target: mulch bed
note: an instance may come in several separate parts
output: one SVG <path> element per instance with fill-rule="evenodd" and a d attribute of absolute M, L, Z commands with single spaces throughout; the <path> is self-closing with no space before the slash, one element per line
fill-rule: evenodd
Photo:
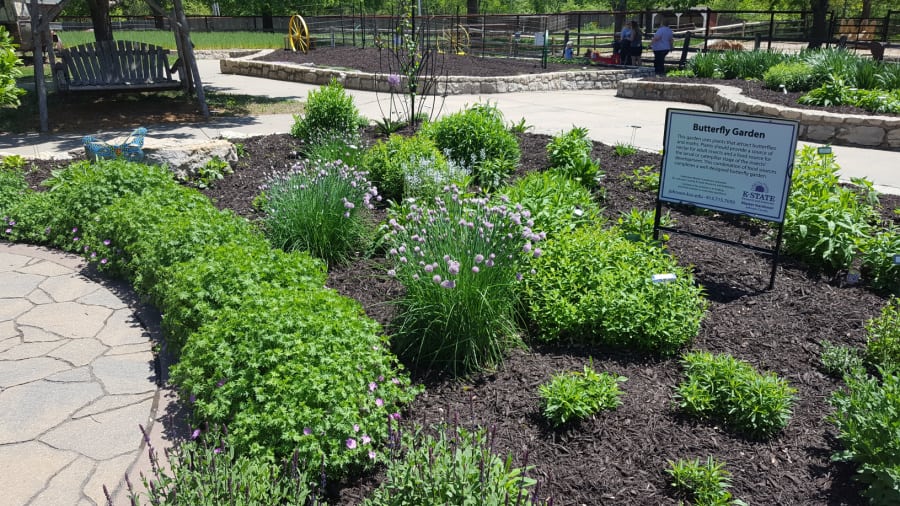
<path fill-rule="evenodd" d="M 495 428 L 497 451 L 510 452 L 536 466 L 532 475 L 540 479 L 542 497 L 553 497 L 555 504 L 673 504 L 675 500 L 664 473 L 668 460 L 711 456 L 726 461 L 734 479 L 733 493 L 750 504 L 859 504 L 857 487 L 850 479 L 852 468 L 830 462 L 829 456 L 838 449 L 833 428 L 822 420 L 830 411 L 826 398 L 840 383 L 819 371 L 820 340 L 862 347 L 865 321 L 878 314 L 886 299 L 860 286 L 843 286 L 841 274 L 823 275 L 787 259 L 779 268 L 774 291 L 766 291 L 771 265 L 769 259 L 743 250 L 677 235 L 670 242 L 671 253 L 684 265 L 694 265 L 697 282 L 704 287 L 711 306 L 693 348 L 730 354 L 786 378 L 800 392 L 792 419 L 785 431 L 769 441 L 750 441 L 713 424 L 686 418 L 673 406 L 672 391 L 681 378 L 677 360 L 572 344 L 515 350 L 499 370 L 460 380 L 416 374 L 428 389 L 411 407 L 406 418 L 425 424 L 456 418 L 462 423 Z M 552 429 L 541 419 L 536 387 L 558 372 L 580 369 L 592 359 L 595 368 L 627 376 L 623 406 L 585 422 L 559 430 Z M 294 163 L 295 142 L 288 136 L 267 136 L 248 139 L 243 143 L 248 156 L 239 160 L 236 173 L 205 191 L 219 207 L 255 218 L 251 203 L 259 184 L 271 168 Z M 391 303 L 403 290 L 384 274 L 388 266 L 381 258 L 361 259 L 331 271 L 327 285 L 363 303 L 367 314 L 388 327 L 393 314 Z M 637 167 L 660 164 L 658 154 L 640 153 L 626 157 L 616 156 L 611 147 L 596 143 L 593 154 L 605 172 L 605 216 L 611 220 L 633 207 L 653 209 L 653 195 L 636 190 L 627 179 Z M 679 226 L 693 231 L 770 247 L 773 243 L 767 227 L 738 218 L 677 208 L 669 210 Z M 522 135 L 523 162 L 519 173 L 545 169 L 547 135 Z M 340 504 L 356 504 L 378 481 L 369 475 L 331 489 Z M 900 197 L 884 196 L 884 219 L 891 220 L 891 210 L 900 204 Z M 373 131 L 367 131 L 367 142 L 375 142 Z"/>
<path fill-rule="evenodd" d="M 414 371 L 414 377 L 428 388 L 405 414 L 406 420 L 425 424 L 446 420 L 491 427 L 496 432 L 495 451 L 515 453 L 517 462 L 536 466 L 529 474 L 539 479 L 541 498 L 553 498 L 554 505 L 626 505 L 675 504 L 677 500 L 664 471 L 669 460 L 712 456 L 725 462 L 733 477 L 733 494 L 749 504 L 853 505 L 861 502 L 851 466 L 830 462 L 830 455 L 839 449 L 833 427 L 823 420 L 831 410 L 826 399 L 841 383 L 819 371 L 820 340 L 860 347 L 865 344 L 864 323 L 879 313 L 887 298 L 862 286 L 847 286 L 841 273 L 819 273 L 787 258 L 778 269 L 775 289 L 766 291 L 771 265 L 768 258 L 736 248 L 676 235 L 668 246 L 680 263 L 692 267 L 711 304 L 692 348 L 730 354 L 786 378 L 799 392 L 791 421 L 783 432 L 768 441 L 750 441 L 715 424 L 684 417 L 673 405 L 673 387 L 682 379 L 678 360 L 568 343 L 514 350 L 500 369 L 459 380 Z M 536 387 L 558 372 L 580 370 L 592 360 L 595 369 L 625 376 L 623 406 L 576 425 L 553 430 L 541 418 Z M 242 141 L 247 155 L 236 163 L 236 172 L 204 191 L 218 207 L 252 219 L 260 218 L 251 205 L 260 185 L 271 170 L 296 163 L 296 142 L 287 135 L 268 135 Z M 362 303 L 368 315 L 388 327 L 394 313 L 391 303 L 403 289 L 385 274 L 385 260 L 363 257 L 330 272 L 328 285 Z M 632 208 L 653 209 L 654 195 L 636 190 L 628 178 L 636 168 L 648 165 L 659 167 L 660 155 L 648 153 L 617 157 L 610 146 L 595 144 L 593 153 L 605 173 L 604 215 L 610 220 Z M 672 207 L 671 214 L 679 227 L 723 238 L 772 247 L 770 228 L 741 218 Z M 375 487 L 381 475 L 377 473 L 329 485 L 330 503 L 355 505 Z M 547 168 L 546 136 L 527 134 L 519 137 L 523 155 L 518 174 Z M 892 211 L 900 205 L 900 197 L 883 196 L 883 220 L 900 224 Z M 36 162 L 39 169 L 29 175 L 32 185 L 49 176 L 50 162 Z M 376 142 L 374 131 L 366 130 L 365 142 Z"/>

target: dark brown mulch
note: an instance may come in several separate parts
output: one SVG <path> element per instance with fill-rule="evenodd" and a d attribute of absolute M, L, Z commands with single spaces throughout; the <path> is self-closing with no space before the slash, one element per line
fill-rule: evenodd
<path fill-rule="evenodd" d="M 428 388 L 409 410 L 407 419 L 429 424 L 449 417 L 496 429 L 498 452 L 513 452 L 535 466 L 532 475 L 540 479 L 543 498 L 552 496 L 555 504 L 675 504 L 675 498 L 664 473 L 668 460 L 711 456 L 726 461 L 734 479 L 733 494 L 751 504 L 859 504 L 857 487 L 850 479 L 851 467 L 830 462 L 829 457 L 837 449 L 833 428 L 822 420 L 830 411 L 826 398 L 840 383 L 819 371 L 820 339 L 859 347 L 864 344 L 863 322 L 878 314 L 886 299 L 862 287 L 841 286 L 840 277 L 813 272 L 788 259 L 779 266 L 775 290 L 766 291 L 771 265 L 768 259 L 743 250 L 677 235 L 669 242 L 672 253 L 683 265 L 694 265 L 697 281 L 704 287 L 711 306 L 692 348 L 730 354 L 785 377 L 800 392 L 792 419 L 785 431 L 769 441 L 750 441 L 715 424 L 683 417 L 673 405 L 672 390 L 681 378 L 677 361 L 594 347 L 569 345 L 541 346 L 513 352 L 502 368 L 464 380 L 417 376 Z M 626 376 L 624 405 L 578 425 L 554 431 L 541 419 L 536 387 L 560 371 L 579 370 L 592 359 L 595 368 Z M 254 218 L 250 203 L 263 176 L 273 165 L 293 163 L 294 142 L 287 136 L 267 136 L 245 140 L 247 153 L 235 174 L 205 192 L 220 206 Z M 391 303 L 403 290 L 384 274 L 387 267 L 381 258 L 359 260 L 331 271 L 328 285 L 362 302 L 367 314 L 387 326 L 394 314 Z M 611 220 L 633 207 L 652 209 L 653 195 L 637 191 L 627 179 L 635 168 L 647 165 L 659 166 L 660 155 L 644 153 L 619 158 L 610 146 L 595 144 L 594 154 L 605 171 L 605 215 Z M 769 228 L 742 219 L 681 209 L 670 210 L 678 225 L 692 231 L 772 247 Z M 546 168 L 546 135 L 522 135 L 523 172 Z M 377 482 L 378 474 L 335 486 L 333 492 L 339 504 L 356 504 Z M 900 204 L 900 197 L 884 196 L 885 218 Z M 372 131 L 367 132 L 367 142 L 374 142 Z"/>

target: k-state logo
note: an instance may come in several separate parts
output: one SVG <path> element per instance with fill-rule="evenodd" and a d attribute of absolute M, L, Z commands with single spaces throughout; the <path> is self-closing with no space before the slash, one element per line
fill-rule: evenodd
<path fill-rule="evenodd" d="M 742 200 L 745 201 L 768 202 L 775 202 L 775 196 L 769 194 L 767 185 L 761 182 L 754 182 L 749 190 L 744 190 L 742 194 Z"/>

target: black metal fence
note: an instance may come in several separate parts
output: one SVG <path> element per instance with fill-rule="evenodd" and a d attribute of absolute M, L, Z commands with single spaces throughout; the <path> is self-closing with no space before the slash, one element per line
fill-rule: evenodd
<path fill-rule="evenodd" d="M 679 37 L 690 32 L 692 44 L 703 50 L 712 40 L 742 41 L 747 46 L 768 49 L 780 43 L 795 43 L 799 47 L 811 39 L 813 14 L 809 11 L 715 11 L 707 9 L 692 9 L 684 12 L 620 12 L 604 11 L 549 14 L 463 15 L 429 16 L 426 23 L 430 31 L 428 38 L 454 51 L 480 56 L 539 57 L 542 49 L 539 43 L 546 32 L 551 54 L 560 54 L 566 42 L 572 40 L 578 53 L 588 48 L 603 51 L 611 48 L 617 21 L 636 19 L 648 38 L 664 16 Z M 310 16 L 304 19 L 317 46 L 346 46 L 367 47 L 392 36 L 395 19 L 388 16 L 357 14 L 346 15 Z M 828 43 L 840 41 L 862 43 L 877 41 L 885 45 L 900 44 L 900 11 L 889 11 L 885 17 L 868 19 L 842 18 L 832 11 L 828 16 Z M 288 34 L 289 16 L 264 17 L 260 16 L 236 17 L 203 16 L 188 18 L 191 30 L 197 32 L 264 31 Z M 169 19 L 162 17 L 113 17 L 113 30 L 171 30 Z M 59 19 L 64 30 L 81 30 L 91 28 L 90 18 L 63 17 Z"/>

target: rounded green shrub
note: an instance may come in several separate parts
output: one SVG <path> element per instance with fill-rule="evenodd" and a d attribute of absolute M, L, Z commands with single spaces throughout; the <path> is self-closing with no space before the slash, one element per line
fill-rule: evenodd
<path fill-rule="evenodd" d="M 304 252 L 283 252 L 264 243 L 242 244 L 212 244 L 202 249 L 194 258 L 163 268 L 158 277 L 159 281 L 153 288 L 151 294 L 162 314 L 162 324 L 169 350 L 177 356 L 189 336 L 204 324 L 216 319 L 223 313 L 237 308 L 248 298 L 256 297 L 268 287 L 292 287 L 298 290 L 322 289 L 326 281 L 325 264 Z"/>
<path fill-rule="evenodd" d="M 780 90 L 782 86 L 788 91 L 792 92 L 805 91 L 809 91 L 813 86 L 813 79 L 810 65 L 800 61 L 787 61 L 775 65 L 766 70 L 763 75 L 763 79 L 767 88 L 775 90 Z"/>
<path fill-rule="evenodd" d="M 337 139 L 342 139 L 354 141 L 358 138 L 360 127 L 365 124 L 353 102 L 353 98 L 345 92 L 344 87 L 333 78 L 330 83 L 317 90 L 313 90 L 309 92 L 303 116 L 295 116 L 295 122 L 291 129 L 291 135 L 308 145 L 313 145 Z"/>
<path fill-rule="evenodd" d="M 508 171 L 514 170 L 518 163 L 521 155 L 517 137 L 506 129 L 502 114 L 496 106 L 488 104 L 477 104 L 462 111 L 445 116 L 437 121 L 424 126 L 422 133 L 432 139 L 437 147 L 451 163 L 470 172 L 477 184 L 490 187 L 495 184 L 498 178 L 495 170 L 483 171 L 482 166 L 486 160 L 499 160 L 491 166 L 492 169 L 501 168 Z"/>
<path fill-rule="evenodd" d="M 900 295 L 900 265 L 895 258 L 900 254 L 900 230 L 895 227 L 890 227 L 874 234 L 864 240 L 860 247 L 862 258 L 862 268 L 873 287 Z"/>
<path fill-rule="evenodd" d="M 430 138 L 420 135 L 409 137 L 393 134 L 386 140 L 380 141 L 367 151 L 362 163 L 364 170 L 368 171 L 370 180 L 375 184 L 383 198 L 394 201 L 399 201 L 406 197 L 427 198 L 436 196 L 444 185 L 457 182 L 465 175 L 462 171 L 451 172 L 446 160 Z"/>
<path fill-rule="evenodd" d="M 571 230 L 580 226 L 600 223 L 603 219 L 601 210 L 590 193 L 583 185 L 559 172 L 546 171 L 544 172 L 533 172 L 518 180 L 513 185 L 499 189 L 499 194 L 511 205 L 519 205 L 530 213 L 530 218 L 534 223 L 533 229 L 543 231 L 549 236 L 565 230 Z"/>
<path fill-rule="evenodd" d="M 183 348 L 180 360 L 172 369 L 172 378 L 186 397 L 194 396 L 194 412 L 197 420 L 228 426 L 229 440 L 238 453 L 271 455 L 278 459 L 290 458 L 296 451 L 299 461 L 308 463 L 315 471 L 323 464 L 330 481 L 383 459 L 389 440 L 389 419 L 400 419 L 399 410 L 417 394 L 389 351 L 389 343 L 378 324 L 365 316 L 358 302 L 325 288 L 317 289 L 266 288 L 233 310 L 225 312 L 192 335 Z"/>
<path fill-rule="evenodd" d="M 708 352 L 694 352 L 684 355 L 682 362 L 686 379 L 676 387 L 676 403 L 689 414 L 723 421 L 732 428 L 751 437 L 768 437 L 784 428 L 789 420 L 796 390 L 785 381 L 773 373 L 760 374 L 750 364 L 726 354 L 714 355 Z"/>
<path fill-rule="evenodd" d="M 561 426 L 567 423 L 582 420 L 590 417 L 603 409 L 616 409 L 621 403 L 620 397 L 624 394 L 619 387 L 619 383 L 626 381 L 625 377 L 617 376 L 606 373 L 597 373 L 590 365 L 585 365 L 582 372 L 574 371 L 553 376 L 549 382 L 539 385 L 539 395 L 541 399 L 543 416 L 554 426 Z"/>
<path fill-rule="evenodd" d="M 572 340 L 649 351 L 672 353 L 690 342 L 697 333 L 706 307 L 701 288 L 695 285 L 690 270 L 679 266 L 673 258 L 654 246 L 629 241 L 616 232 L 594 227 L 581 227 L 549 239 L 542 246 L 544 254 L 532 261 L 533 275 L 526 277 L 522 294 L 527 314 L 538 339 L 543 341 Z M 676 279 L 666 282 L 654 282 L 653 274 L 675 273 Z"/>

